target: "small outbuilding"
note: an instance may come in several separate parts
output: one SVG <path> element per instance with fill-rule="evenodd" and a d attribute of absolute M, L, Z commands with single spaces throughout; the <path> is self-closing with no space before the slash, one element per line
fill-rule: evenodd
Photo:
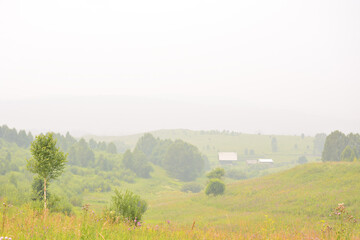
<path fill-rule="evenodd" d="M 260 159 L 257 161 L 261 164 L 272 164 L 275 162 L 271 159 Z"/>
<path fill-rule="evenodd" d="M 237 162 L 238 158 L 237 157 L 237 153 L 235 152 L 219 152 L 218 155 L 220 164 L 235 164 L 233 163 Z"/>
<path fill-rule="evenodd" d="M 248 165 L 257 164 L 258 162 L 258 160 L 254 159 L 250 160 L 246 160 L 246 161 Z"/>

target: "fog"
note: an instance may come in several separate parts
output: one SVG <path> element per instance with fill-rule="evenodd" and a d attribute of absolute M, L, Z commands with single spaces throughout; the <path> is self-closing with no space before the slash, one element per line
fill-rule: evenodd
<path fill-rule="evenodd" d="M 346 132 L 360 132 L 359 94 L 360 84 L 360 2 L 356 0 L 350 1 L 221 1 L 138 1 L 86 0 L 39 1 L 0 0 L 0 124 L 38 132 L 43 131 L 70 132 L 76 135 L 90 134 L 107 135 L 117 135 L 161 129 L 180 128 L 199 130 L 227 130 L 251 133 L 278 134 L 314 134 L 320 132 L 328 133 L 336 129 Z"/>

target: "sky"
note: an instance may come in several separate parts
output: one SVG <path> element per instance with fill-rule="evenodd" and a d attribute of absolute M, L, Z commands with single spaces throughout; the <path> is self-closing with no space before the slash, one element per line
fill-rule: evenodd
<path fill-rule="evenodd" d="M 197 130 L 226 130 L 250 133 L 281 134 L 315 134 L 321 132 L 329 133 L 337 129 L 346 132 L 360 132 L 360 0 L 318 0 L 288 1 L 272 0 L 235 1 L 191 0 L 175 1 L 155 0 L 151 1 L 139 0 L 129 1 L 107 0 L 32 0 L 0 0 L 0 125 L 35 131 L 69 132 L 76 134 L 118 135 L 159 129 L 182 128 Z"/>

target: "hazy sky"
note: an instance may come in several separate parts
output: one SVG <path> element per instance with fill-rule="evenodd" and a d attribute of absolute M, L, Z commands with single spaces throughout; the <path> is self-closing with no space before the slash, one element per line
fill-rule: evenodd
<path fill-rule="evenodd" d="M 0 0 L 0 123 L 18 128 L 102 134 L 112 135 L 163 128 L 224 129 L 246 132 L 293 134 L 327 132 L 337 129 L 347 132 L 360 132 L 360 0 L 352 0 L 252 1 L 146 0 L 123 1 L 109 0 Z"/>

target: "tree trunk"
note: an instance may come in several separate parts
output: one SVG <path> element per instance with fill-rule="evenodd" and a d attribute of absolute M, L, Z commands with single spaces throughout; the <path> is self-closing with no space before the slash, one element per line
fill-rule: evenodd
<path fill-rule="evenodd" d="M 46 192 L 46 178 L 44 178 L 44 209 L 45 213 L 47 209 L 47 205 Z"/>

